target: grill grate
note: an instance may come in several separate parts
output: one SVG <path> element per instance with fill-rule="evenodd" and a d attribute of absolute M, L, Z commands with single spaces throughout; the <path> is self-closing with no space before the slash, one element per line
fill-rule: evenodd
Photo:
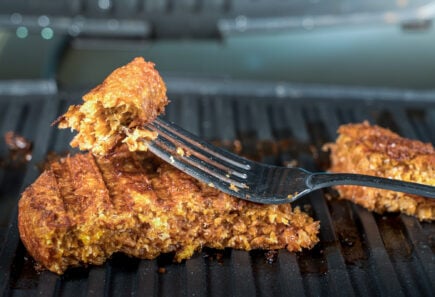
<path fill-rule="evenodd" d="M 0 134 L 13 130 L 34 142 L 33 160 L 20 166 L 3 166 L 0 170 L 0 218 L 0 289 L 4 296 L 22 296 L 26 295 L 57 296 L 101 295 L 108 296 L 136 295 L 157 296 L 276 296 L 291 293 L 297 296 L 430 296 L 435 294 L 435 277 L 434 244 L 435 226 L 431 223 L 420 223 L 414 218 L 398 214 L 376 215 L 347 201 L 326 199 L 332 192 L 317 192 L 296 203 L 321 222 L 320 243 L 312 250 L 299 253 L 278 252 L 275 263 L 268 263 L 263 251 L 248 252 L 229 250 L 220 251 L 207 249 L 178 265 L 171 262 L 171 255 L 164 255 L 153 261 L 137 260 L 118 254 L 101 267 L 79 268 L 69 270 L 64 276 L 60 277 L 49 272 L 36 273 L 32 262 L 19 240 L 16 219 L 16 204 L 21 191 L 38 177 L 37 166 L 50 151 L 63 152 L 69 150 L 70 131 L 54 129 L 49 124 L 71 104 L 79 101 L 71 99 L 80 97 L 78 92 L 47 95 L 0 95 Z M 271 95 L 259 97 L 243 95 L 240 91 L 236 95 L 175 92 L 169 95 L 172 101 L 167 112 L 167 117 L 187 129 L 223 146 L 232 147 L 234 139 L 240 141 L 242 154 L 274 164 L 296 162 L 303 167 L 313 170 L 323 169 L 327 160 L 320 147 L 325 143 L 334 140 L 337 127 L 343 123 L 367 120 L 388 127 L 407 137 L 416 138 L 434 143 L 435 102 L 392 100 L 368 101 L 364 99 L 290 98 L 286 100 Z M 8 152 L 3 141 L 0 146 L 0 158 L 7 160 Z"/>

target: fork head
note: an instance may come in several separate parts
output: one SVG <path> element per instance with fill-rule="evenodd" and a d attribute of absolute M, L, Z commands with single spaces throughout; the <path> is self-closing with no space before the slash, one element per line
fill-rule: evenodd
<path fill-rule="evenodd" d="M 299 168 L 278 167 L 251 161 L 222 149 L 214 146 L 174 124 L 169 123 L 159 118 L 147 126 L 149 129 L 157 132 L 159 136 L 148 144 L 149 150 L 167 162 L 193 177 L 230 195 L 253 202 L 265 204 L 278 204 L 292 202 L 311 191 L 306 187 L 306 182 L 309 172 Z"/>

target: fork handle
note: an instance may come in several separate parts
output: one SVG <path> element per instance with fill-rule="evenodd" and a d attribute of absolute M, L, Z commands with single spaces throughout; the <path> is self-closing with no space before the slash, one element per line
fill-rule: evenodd
<path fill-rule="evenodd" d="M 365 186 L 408 193 L 429 198 L 435 198 L 435 187 L 416 183 L 385 178 L 366 175 L 356 174 L 326 173 L 311 173 L 306 180 L 306 184 L 311 190 L 315 190 L 327 187 L 339 185 L 352 185 Z"/>

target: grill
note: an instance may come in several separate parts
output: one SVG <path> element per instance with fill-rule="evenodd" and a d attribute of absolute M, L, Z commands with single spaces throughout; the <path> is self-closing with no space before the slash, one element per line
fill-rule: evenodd
<path fill-rule="evenodd" d="M 38 167 L 50 151 L 61 153 L 70 150 L 68 143 L 72 136 L 71 132 L 50 127 L 50 123 L 70 105 L 79 101 L 84 89 L 64 90 L 47 87 L 46 81 L 29 84 L 17 82 L 0 86 L 0 132 L 14 131 L 34 142 L 31 162 L 8 162 L 10 155 L 3 141 L 0 147 L 2 162 L 0 173 L 1 194 L 0 207 L 0 291 L 5 296 L 125 296 L 277 296 L 284 295 L 309 296 L 433 296 L 435 292 L 434 224 L 419 221 L 412 217 L 398 214 L 377 215 L 347 201 L 333 199 L 334 192 L 330 190 L 316 192 L 296 203 L 316 219 L 321 221 L 320 242 L 314 249 L 297 253 L 278 251 L 277 255 L 258 250 L 247 252 L 228 249 L 223 251 L 206 249 L 181 264 L 172 263 L 170 255 L 163 255 L 155 260 L 137 260 L 117 253 L 104 266 L 71 269 L 62 277 L 46 271 L 36 272 L 33 262 L 20 241 L 17 226 L 17 201 L 24 188 L 35 180 L 39 173 Z M 193 82 L 186 78 L 168 77 L 167 81 L 171 103 L 168 107 L 166 117 L 192 132 L 231 150 L 235 141 L 243 155 L 272 164 L 286 164 L 292 162 L 311 170 L 323 170 L 327 164 L 327 154 L 320 149 L 325 142 L 334 141 L 339 124 L 367 120 L 389 128 L 404 136 L 434 143 L 435 111 L 435 94 L 428 92 L 397 92 L 393 90 L 371 89 L 306 87 L 297 85 L 268 83 L 252 85 L 248 83 L 198 79 Z"/>
<path fill-rule="evenodd" d="M 256 160 L 277 165 L 296 164 L 311 171 L 324 170 L 328 167 L 328 154 L 321 149 L 324 144 L 335 140 L 338 125 L 366 120 L 388 128 L 404 136 L 435 144 L 435 93 L 432 79 L 434 2 L 427 0 L 401 1 L 384 1 L 184 0 L 77 0 L 69 1 L 31 0 L 2 0 L 0 6 L 0 138 L 11 130 L 33 142 L 32 160 L 20 160 L 0 139 L 0 296 L 290 296 L 435 296 L 435 225 L 400 214 L 374 214 L 348 201 L 335 199 L 336 193 L 330 189 L 313 193 L 294 203 L 321 223 L 320 242 L 312 249 L 298 253 L 204 249 L 191 259 L 178 264 L 172 262 L 172 255 L 163 255 L 154 260 L 139 260 L 117 253 L 102 266 L 69 269 L 64 276 L 35 270 L 33 261 L 20 241 L 17 225 L 17 203 L 22 191 L 38 177 L 42 163 L 51 152 L 62 154 L 72 151 L 68 144 L 73 135 L 68 131 L 50 127 L 50 123 L 66 110 L 69 105 L 79 103 L 82 95 L 112 69 L 139 55 L 156 63 L 167 84 L 171 101 L 165 117 L 186 129 L 216 144 Z M 278 79 L 293 83 L 277 83 Z"/>

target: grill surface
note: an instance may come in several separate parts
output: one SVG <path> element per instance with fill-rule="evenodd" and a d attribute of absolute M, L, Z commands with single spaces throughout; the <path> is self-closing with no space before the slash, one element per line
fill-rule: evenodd
<path fill-rule="evenodd" d="M 20 193 L 40 175 L 37 167 L 51 150 L 60 153 L 70 150 L 68 143 L 72 136 L 70 132 L 50 127 L 50 123 L 71 104 L 79 101 L 82 91 L 35 95 L 28 89 L 26 95 L 0 95 L 0 132 L 14 131 L 33 141 L 33 159 L 28 163 L 5 166 L 9 153 L 3 140 L 0 146 L 0 156 L 3 161 L 0 170 L 0 292 L 6 296 L 82 296 L 87 295 L 121 296 L 125 295 L 150 296 L 272 296 L 286 295 L 305 296 L 435 296 L 435 274 L 434 245 L 435 227 L 433 223 L 420 223 L 414 218 L 398 214 L 376 215 L 349 202 L 326 198 L 333 195 L 332 191 L 316 192 L 296 203 L 321 222 L 320 243 L 312 250 L 299 253 L 279 251 L 273 264 L 266 260 L 265 251 L 204 250 L 189 260 L 177 265 L 171 262 L 171 255 L 164 255 L 153 261 L 132 259 L 120 254 L 114 256 L 104 266 L 72 269 L 60 277 L 49 272 L 36 273 L 34 264 L 20 242 L 17 227 L 17 203 Z M 236 86 L 221 93 L 218 87 L 208 94 L 201 89 L 201 94 L 179 82 L 169 95 L 172 102 L 167 109 L 167 118 L 189 130 L 230 149 L 234 140 L 240 141 L 243 155 L 274 164 L 285 164 L 296 160 L 300 166 L 313 170 L 323 170 L 328 158 L 321 150 L 323 143 L 335 140 L 337 127 L 341 124 L 366 120 L 389 128 L 407 137 L 435 143 L 435 100 L 407 100 L 385 98 L 369 99 L 381 95 L 372 92 L 370 98 L 353 94 L 351 99 L 332 93 L 323 93 L 323 99 L 309 94 L 298 98 L 282 98 L 282 92 L 256 92 L 262 96 L 254 97 L 246 86 Z"/>

